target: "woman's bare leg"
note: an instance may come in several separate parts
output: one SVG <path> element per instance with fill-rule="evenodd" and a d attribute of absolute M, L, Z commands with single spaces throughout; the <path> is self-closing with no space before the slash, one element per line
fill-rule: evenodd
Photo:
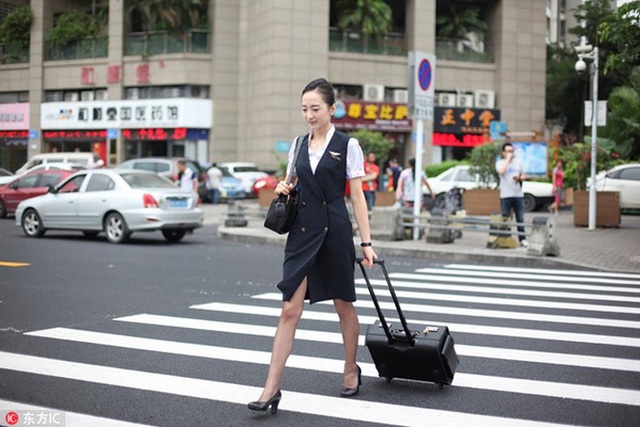
<path fill-rule="evenodd" d="M 260 397 L 259 401 L 267 401 L 279 390 L 286 362 L 292 351 L 297 325 L 303 311 L 304 299 L 307 287 L 307 279 L 305 278 L 294 294 L 290 301 L 284 301 L 280 318 L 276 333 L 274 339 L 272 354 L 267 378 L 264 389 Z"/>
<path fill-rule="evenodd" d="M 344 378 L 344 387 L 349 388 L 353 388 L 357 387 L 358 381 L 358 371 L 356 365 L 356 361 L 359 332 L 359 322 L 357 312 L 351 302 L 346 302 L 342 300 L 336 299 L 334 303 L 335 308 L 340 320 L 340 324 L 343 340 L 345 353 Z"/>

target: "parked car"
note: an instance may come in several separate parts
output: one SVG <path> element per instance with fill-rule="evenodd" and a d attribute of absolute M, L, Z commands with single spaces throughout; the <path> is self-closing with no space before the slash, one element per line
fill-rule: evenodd
<path fill-rule="evenodd" d="M 232 175 L 225 169 L 221 169 L 222 175 L 222 187 L 220 190 L 220 200 L 239 199 L 247 198 L 247 194 L 244 189 L 242 181 Z"/>
<path fill-rule="evenodd" d="M 152 231 L 160 231 L 168 242 L 179 242 L 188 233 L 203 225 L 203 214 L 198 196 L 195 192 L 177 188 L 173 182 L 153 172 L 136 170 L 97 169 L 76 172 L 44 195 L 26 200 L 19 204 L 16 211 L 16 225 L 21 226 L 27 237 L 41 237 L 48 229 L 57 229 L 81 231 L 87 236 L 95 236 L 104 231 L 107 239 L 110 243 L 121 243 L 127 241 L 133 232 Z"/>
<path fill-rule="evenodd" d="M 279 181 L 275 175 L 268 175 L 268 176 L 255 180 L 255 181 L 252 187 L 252 193 L 256 196 L 258 196 L 260 190 L 265 189 L 275 190 Z"/>
<path fill-rule="evenodd" d="M 619 165 L 607 171 L 602 171 L 596 175 L 596 191 L 619 191 L 620 209 L 640 209 L 640 163 L 629 164 Z M 591 188 L 591 180 L 589 176 L 587 180 L 587 188 Z"/>
<path fill-rule="evenodd" d="M 265 172 L 260 170 L 255 163 L 243 162 L 229 162 L 218 164 L 218 167 L 222 170 L 226 170 L 233 176 L 241 180 L 243 184 L 243 188 L 247 195 L 253 195 L 252 187 L 256 179 L 267 177 L 269 175 Z"/>
<path fill-rule="evenodd" d="M 34 167 L 42 164 L 63 163 L 79 164 L 88 167 L 89 165 L 96 164 L 100 161 L 100 157 L 92 152 L 57 152 L 53 153 L 47 153 L 37 154 L 30 158 L 21 168 L 16 171 L 16 175 L 19 175 Z"/>
<path fill-rule="evenodd" d="M 480 186 L 479 176 L 470 174 L 469 169 L 470 165 L 457 165 L 443 172 L 438 176 L 428 178 L 428 182 L 436 195 L 435 206 L 441 208 L 445 207 L 445 196 L 448 191 L 455 187 L 467 190 L 481 187 Z M 554 198 L 551 184 L 532 181 L 524 181 L 523 186 L 525 211 L 530 212 L 547 205 L 552 202 Z"/>
<path fill-rule="evenodd" d="M 150 157 L 146 158 L 131 159 L 126 161 L 117 166 L 117 169 L 130 170 L 134 169 L 152 171 L 174 182 L 177 178 L 178 172 L 177 162 L 182 158 L 174 157 Z M 189 159 L 184 159 L 188 168 L 198 175 L 198 195 L 202 201 L 208 201 L 208 189 L 207 182 L 208 178 L 205 170 L 197 161 Z"/>
<path fill-rule="evenodd" d="M 15 178 L 14 174 L 7 170 L 6 169 L 0 168 L 0 185 L 1 185 L 13 180 Z"/>
<path fill-rule="evenodd" d="M 4 218 L 9 214 L 13 214 L 21 201 L 34 197 L 46 194 L 49 186 L 54 186 L 67 176 L 71 175 L 75 171 L 60 169 L 53 169 L 49 170 L 42 169 L 30 172 L 19 177 L 14 177 L 14 180 L 0 186 L 0 218 Z"/>

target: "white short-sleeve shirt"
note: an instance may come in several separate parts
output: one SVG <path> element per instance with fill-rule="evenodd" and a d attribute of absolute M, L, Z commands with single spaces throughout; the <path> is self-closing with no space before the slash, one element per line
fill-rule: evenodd
<path fill-rule="evenodd" d="M 347 157 L 347 179 L 351 179 L 361 177 L 366 175 L 364 169 L 364 157 L 363 152 L 359 144 L 358 140 L 354 138 L 350 138 L 348 142 Z M 328 145 L 328 143 L 318 150 L 308 150 L 310 164 L 313 172 L 315 174 L 316 168 Z M 288 156 L 288 160 L 287 175 L 290 175 L 295 149 L 296 140 L 294 140 L 291 146 Z M 333 125 L 328 132 L 326 138 L 327 142 L 331 140 L 335 133 L 335 128 Z M 309 137 L 309 141 L 312 135 L 310 132 Z"/>

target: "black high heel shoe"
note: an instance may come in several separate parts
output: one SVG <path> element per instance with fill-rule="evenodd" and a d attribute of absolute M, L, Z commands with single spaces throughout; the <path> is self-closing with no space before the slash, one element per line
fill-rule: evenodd
<path fill-rule="evenodd" d="M 340 393 L 340 396 L 345 397 L 352 397 L 356 396 L 359 392 L 359 388 L 362 384 L 361 379 L 361 369 L 356 363 L 356 366 L 358 370 L 358 382 L 356 387 L 354 388 L 349 388 L 343 387 Z"/>
<path fill-rule="evenodd" d="M 248 409 L 255 411 L 266 411 L 271 405 L 271 414 L 276 414 L 279 402 L 281 399 L 282 395 L 279 389 L 269 400 L 265 401 L 255 401 L 248 404 Z"/>

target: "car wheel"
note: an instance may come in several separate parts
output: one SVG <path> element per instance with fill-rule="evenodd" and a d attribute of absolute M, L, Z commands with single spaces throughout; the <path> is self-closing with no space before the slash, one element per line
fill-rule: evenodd
<path fill-rule="evenodd" d="M 437 195 L 435 200 L 434 207 L 441 209 L 443 209 L 445 208 L 445 204 L 446 194 L 444 193 Z"/>
<path fill-rule="evenodd" d="M 21 222 L 24 233 L 29 237 L 40 237 L 44 235 L 45 231 L 40 217 L 38 213 L 33 209 L 28 209 L 24 214 Z"/>
<path fill-rule="evenodd" d="M 532 212 L 536 209 L 537 203 L 535 197 L 530 194 L 525 194 L 524 197 L 524 208 L 526 212 Z"/>
<path fill-rule="evenodd" d="M 175 243 L 179 242 L 184 236 L 186 232 L 183 230 L 162 230 L 162 233 L 165 238 L 168 242 Z"/>
<path fill-rule="evenodd" d="M 105 221 L 105 225 L 104 226 L 107 239 L 110 243 L 121 243 L 125 242 L 129 239 L 130 233 L 127 226 L 125 221 L 121 214 L 114 212 L 108 215 Z"/>
<path fill-rule="evenodd" d="M 0 218 L 5 218 L 7 214 L 7 211 L 5 206 L 3 202 L 1 200 L 0 202 Z"/>

